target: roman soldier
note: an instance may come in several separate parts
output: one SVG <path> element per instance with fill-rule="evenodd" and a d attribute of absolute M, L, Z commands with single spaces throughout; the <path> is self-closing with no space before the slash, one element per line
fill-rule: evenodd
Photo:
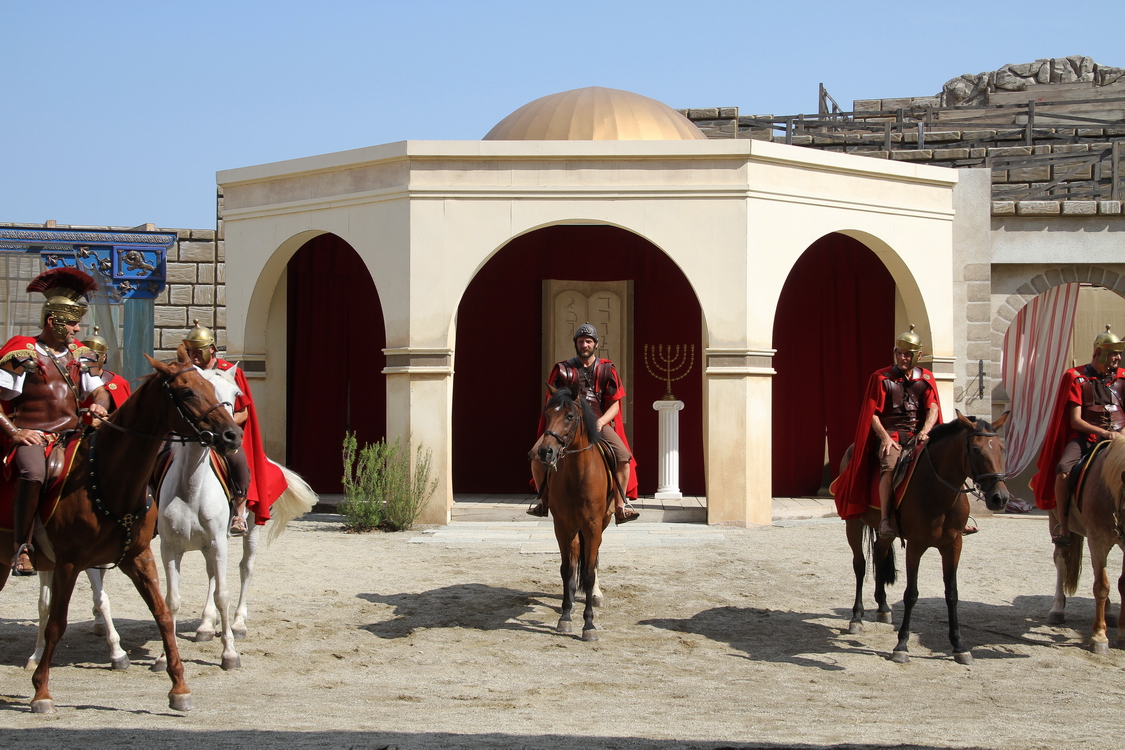
<path fill-rule="evenodd" d="M 881 517 L 878 533 L 883 538 L 895 537 L 898 532 L 890 512 L 894 470 L 904 449 L 921 450 L 942 413 L 933 373 L 917 364 L 921 354 L 921 340 L 911 324 L 910 330 L 897 336 L 893 352 L 894 365 L 876 371 L 870 376 L 861 409 L 851 463 L 834 483 L 836 503 L 839 515 L 843 519 L 859 517 L 872 505 L 872 484 L 878 476 L 877 500 Z"/>
<path fill-rule="evenodd" d="M 247 507 L 255 513 L 256 524 L 262 525 L 269 520 L 269 507 L 287 489 L 287 483 L 279 467 L 268 460 L 264 451 L 255 408 L 248 383 L 241 368 L 217 356 L 214 333 L 194 319 L 194 325 L 183 342 L 194 364 L 202 369 L 234 370 L 235 382 L 241 392 L 234 405 L 234 421 L 243 429 L 243 448 L 236 453 L 226 456 L 232 487 L 232 510 L 229 534 L 239 536 L 247 534 L 246 513 Z"/>
<path fill-rule="evenodd" d="M 0 419 L 0 430 L 7 439 L 4 454 L 6 472 L 14 464 L 17 478 L 13 504 L 14 575 L 34 575 L 32 535 L 35 517 L 46 473 L 46 459 L 53 445 L 68 433 L 81 427 L 79 409 L 84 400 L 89 400 L 88 412 L 95 417 L 106 417 L 110 398 L 99 377 L 82 371 L 81 358 L 90 352 L 75 341 L 87 308 L 81 299 L 97 288 L 94 279 L 78 269 L 62 267 L 43 272 L 27 286 L 27 291 L 43 293 L 46 298 L 40 317 L 41 332 L 36 336 L 14 336 L 0 351 L 0 399 L 4 407 Z"/>
<path fill-rule="evenodd" d="M 598 335 L 594 326 L 587 322 L 577 328 L 573 338 L 576 354 L 574 358 L 556 363 L 548 379 L 555 388 L 564 387 L 587 401 L 593 411 L 602 437 L 613 453 L 615 464 L 615 517 L 618 525 L 639 518 L 639 512 L 628 506 L 626 498 L 636 499 L 638 491 L 634 459 L 629 448 L 621 415 L 621 402 L 626 395 L 615 367 L 610 360 L 596 357 Z M 526 511 L 529 515 L 544 517 L 548 516 L 548 495 L 542 489 L 546 471 L 533 450 L 529 455 L 535 488 L 541 495 L 541 501 Z M 545 418 L 541 415 L 538 430 L 540 437 L 545 429 Z"/>
<path fill-rule="evenodd" d="M 1062 376 L 1044 443 L 1031 484 L 1038 507 L 1042 509 L 1055 509 L 1057 524 L 1051 531 L 1052 541 L 1059 546 L 1070 545 L 1068 521 L 1071 490 L 1068 480 L 1073 469 L 1099 442 L 1121 438 L 1125 421 L 1125 372 L 1119 366 L 1125 342 L 1118 338 L 1106 324 L 1106 330 L 1096 337 L 1090 363 L 1069 369 Z"/>
<path fill-rule="evenodd" d="M 100 335 L 98 326 L 93 326 L 93 333 L 83 339 L 81 343 L 90 351 L 79 359 L 83 367 L 83 371 L 101 379 L 103 388 L 108 392 L 110 413 L 118 409 L 131 394 L 131 388 L 129 382 L 120 375 L 109 370 L 104 367 L 108 355 L 109 345 L 105 338 Z M 88 408 L 91 398 L 83 403 L 83 408 Z M 99 423 L 95 420 L 91 420 L 94 425 Z"/>

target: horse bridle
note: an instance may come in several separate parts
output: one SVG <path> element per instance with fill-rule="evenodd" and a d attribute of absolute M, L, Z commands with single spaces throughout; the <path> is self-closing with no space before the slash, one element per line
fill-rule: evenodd
<path fill-rule="evenodd" d="M 570 443 L 578 429 L 578 420 L 584 418 L 580 407 L 576 416 L 576 421 L 569 433 L 564 437 L 551 430 L 544 430 L 544 434 L 550 436 L 560 443 L 560 449 L 559 454 L 556 459 L 549 468 L 553 468 L 561 458 L 583 452 L 592 448 L 594 444 L 592 440 L 585 448 L 574 450 L 569 450 Z"/>
<path fill-rule="evenodd" d="M 171 381 L 180 375 L 194 369 L 194 365 L 175 373 L 167 380 L 163 382 L 163 386 L 167 392 L 181 418 L 186 421 L 195 433 L 195 437 L 179 435 L 173 439 L 179 442 L 198 442 L 205 446 L 213 447 L 216 436 L 211 430 L 201 429 L 202 422 L 215 410 L 225 406 L 233 406 L 228 402 L 219 402 L 197 418 L 185 409 L 183 401 L 171 386 Z M 102 419 L 102 423 L 124 433 L 155 440 L 164 440 L 168 436 L 156 436 L 134 430 L 118 425 L 107 418 Z"/>
<path fill-rule="evenodd" d="M 1007 473 L 984 473 L 975 475 L 972 473 L 974 469 L 970 443 L 967 439 L 965 450 L 967 462 L 970 470 L 969 478 L 977 485 L 982 485 L 983 481 L 993 480 L 990 490 L 1008 477 Z M 979 499 L 983 499 L 985 492 L 974 487 L 956 487 L 946 480 L 937 470 L 929 451 L 924 451 L 927 455 L 928 461 L 936 476 L 941 483 L 958 494 L 965 494 L 972 493 Z M 967 437 L 971 438 L 978 437 L 998 437 L 998 433 L 994 431 L 990 432 L 975 431 Z"/>

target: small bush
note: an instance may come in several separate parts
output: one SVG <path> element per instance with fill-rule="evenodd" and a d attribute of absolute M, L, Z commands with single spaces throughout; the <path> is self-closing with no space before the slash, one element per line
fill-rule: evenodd
<path fill-rule="evenodd" d="M 345 516 L 345 528 L 354 531 L 368 531 L 376 529 L 395 531 L 411 528 L 419 515 L 425 502 L 436 489 L 437 480 L 430 477 L 432 466 L 432 451 L 418 446 L 412 471 L 411 463 L 412 453 L 409 441 L 404 447 L 397 438 L 391 446 L 384 440 L 359 448 L 354 433 L 348 433 L 344 438 L 343 451 L 345 501 L 340 504 L 340 512 Z"/>

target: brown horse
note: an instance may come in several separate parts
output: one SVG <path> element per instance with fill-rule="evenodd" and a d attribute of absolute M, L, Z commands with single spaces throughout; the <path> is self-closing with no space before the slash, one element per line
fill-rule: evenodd
<path fill-rule="evenodd" d="M 178 654 L 172 619 L 159 590 L 157 571 L 150 546 L 158 511 L 148 495 L 148 483 L 164 436 L 173 431 L 194 436 L 227 454 L 241 446 L 241 431 L 223 405 L 216 401 L 214 389 L 191 363 L 181 345 L 176 362 L 167 364 L 148 358 L 155 371 L 111 417 L 80 445 L 63 487 L 61 500 L 46 524 L 36 523 L 37 564 L 42 569 L 54 568 L 53 591 L 43 656 L 31 679 L 36 690 L 30 706 L 35 713 L 55 713 L 48 687 L 51 658 L 67 626 L 68 607 L 78 575 L 87 568 L 116 565 L 131 579 L 156 620 L 167 656 L 167 671 L 174 685 L 169 694 L 169 707 L 183 712 L 191 709 L 191 695 L 183 675 L 183 665 Z M 1 532 L 0 549 L 11 549 L 11 532 Z M 6 583 L 10 570 L 0 565 L 0 590 Z"/>
<path fill-rule="evenodd" d="M 1118 439 L 1109 442 L 1094 458 L 1086 472 L 1079 500 L 1071 504 L 1068 516 L 1071 542 L 1064 548 L 1056 547 L 1054 557 L 1057 573 L 1055 598 L 1047 621 L 1052 624 L 1062 624 L 1065 620 L 1066 597 L 1074 595 L 1079 581 L 1082 558 L 1082 537 L 1086 538 L 1089 548 L 1094 577 L 1093 588 L 1095 607 L 1091 636 L 1091 650 L 1097 655 L 1109 655 L 1109 644 L 1107 636 L 1106 613 L 1110 587 L 1107 569 L 1107 556 L 1114 546 L 1125 548 L 1125 440 Z M 1125 606 L 1122 606 L 1117 622 L 1117 642 L 1119 647 L 1125 646 Z M 1125 602 L 1125 567 L 1117 585 L 1121 597 Z M 1057 524 L 1057 509 L 1051 511 L 1051 529 Z"/>
<path fill-rule="evenodd" d="M 961 639 L 957 610 L 958 598 L 956 574 L 962 546 L 962 533 L 970 511 L 964 481 L 969 478 L 981 487 L 987 507 L 994 511 L 1003 510 L 1010 496 L 1004 482 L 1003 443 L 996 432 L 1007 420 L 1006 413 L 993 424 L 958 413 L 957 419 L 932 429 L 928 444 L 914 460 L 916 465 L 898 512 L 900 535 L 906 542 L 907 584 L 904 594 L 905 611 L 892 657 L 896 663 L 907 663 L 911 613 L 918 598 L 918 570 L 921 557 L 928 548 L 937 548 L 942 558 L 950 639 L 955 661 L 970 665 L 974 658 Z M 856 589 L 849 634 L 863 633 L 863 581 L 865 572 L 864 537 L 873 549 L 873 567 L 876 583 L 877 618 L 881 622 L 891 623 L 891 611 L 886 600 L 885 585 L 895 583 L 894 539 L 875 539 L 874 532 L 880 521 L 880 509 L 873 507 L 859 517 L 846 520 L 846 533 L 853 555 Z"/>
<path fill-rule="evenodd" d="M 571 617 L 576 589 L 576 579 L 580 579 L 585 595 L 584 623 L 582 641 L 597 641 L 598 637 L 593 618 L 593 607 L 603 604 L 597 581 L 597 562 L 603 532 L 613 515 L 613 477 L 598 446 L 602 444 L 593 413 L 587 402 L 574 396 L 569 389 L 547 385 L 551 397 L 545 408 L 545 431 L 533 448 L 547 471 L 545 480 L 555 532 L 562 558 L 561 573 L 564 590 L 561 616 L 556 629 L 560 633 L 572 633 Z"/>

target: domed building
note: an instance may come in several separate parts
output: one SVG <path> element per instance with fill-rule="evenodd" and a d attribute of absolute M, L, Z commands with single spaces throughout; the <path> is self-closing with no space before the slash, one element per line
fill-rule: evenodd
<path fill-rule="evenodd" d="M 448 523 L 455 493 L 520 494 L 528 489 L 527 451 L 533 443 L 549 365 L 570 355 L 573 329 L 588 319 L 603 333 L 602 353 L 618 365 L 627 391 L 625 421 L 638 462 L 642 496 L 658 491 L 658 403 L 666 388 L 660 358 L 679 351 L 679 487 L 685 495 L 706 496 L 708 522 L 741 525 L 771 522 L 772 473 L 774 453 L 824 462 L 824 420 L 845 423 L 869 372 L 859 370 L 857 353 L 891 352 L 894 334 L 912 322 L 921 333 L 946 404 L 953 405 L 953 300 L 961 292 L 952 278 L 954 238 L 982 217 L 954 211 L 965 191 L 989 191 L 951 170 L 747 140 L 708 140 L 689 120 L 660 102 L 629 92 L 591 86 L 536 99 L 500 120 L 481 141 L 407 141 L 219 172 L 225 240 L 227 358 L 242 361 L 253 383 L 268 453 L 305 475 L 320 492 L 338 491 L 341 441 L 350 430 L 362 440 L 408 436 L 433 450 L 438 489 L 420 521 Z M 810 377 L 799 383 L 774 381 L 774 356 L 800 357 Z M 835 328 L 821 328 L 827 310 Z"/>

